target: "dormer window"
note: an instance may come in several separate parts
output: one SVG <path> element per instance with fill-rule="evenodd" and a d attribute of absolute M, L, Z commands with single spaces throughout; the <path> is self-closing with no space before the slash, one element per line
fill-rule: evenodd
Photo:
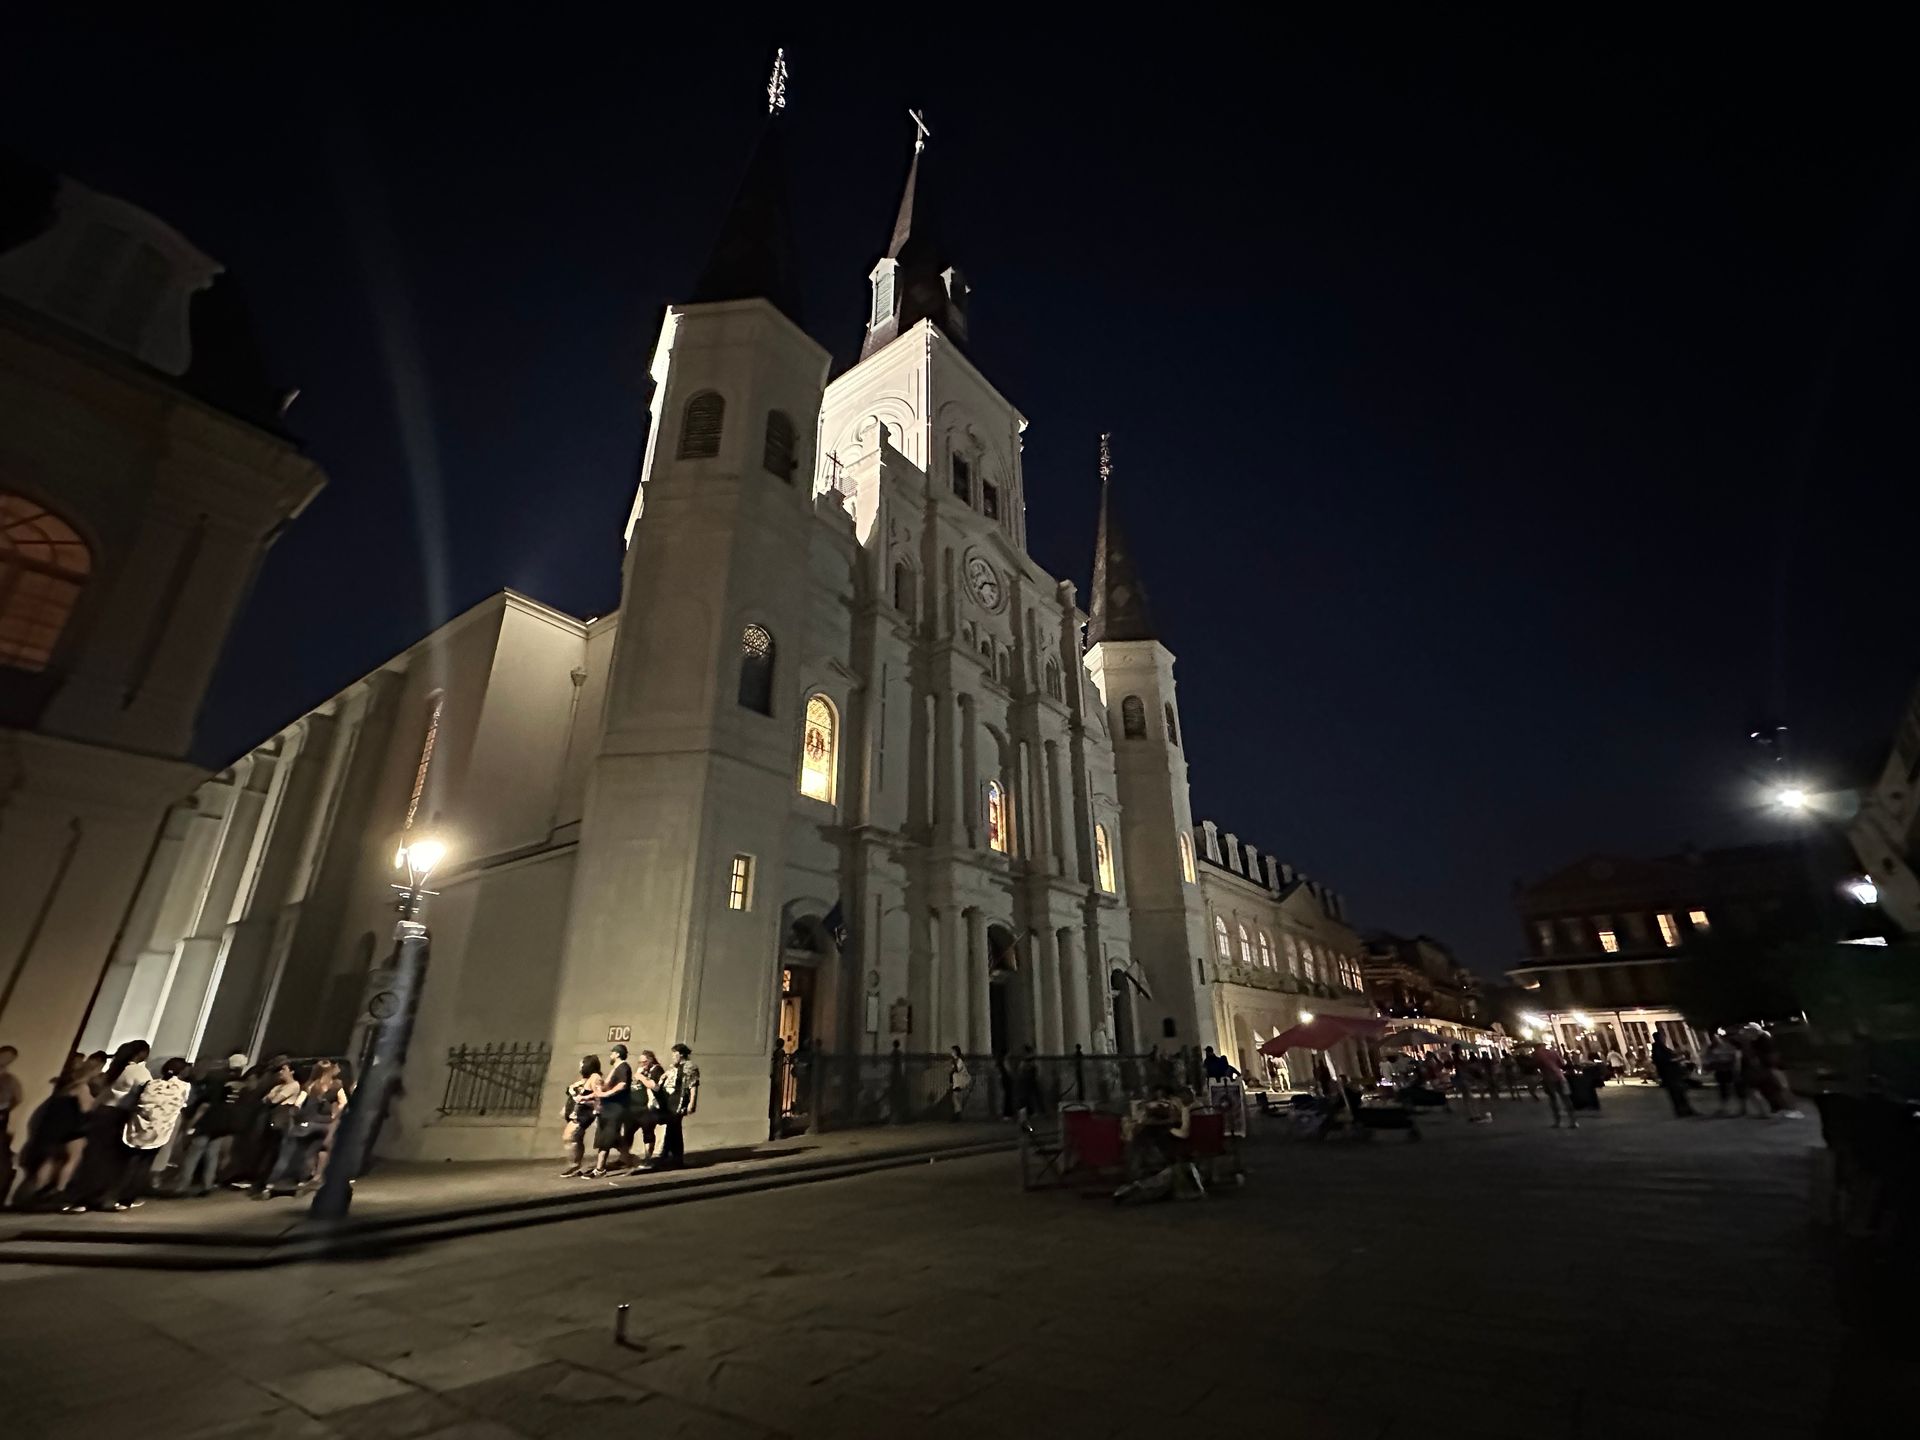
<path fill-rule="evenodd" d="M 990 482 L 983 482 L 981 488 L 983 514 L 988 518 L 998 520 L 1000 513 L 999 491 L 997 486 Z"/>
<path fill-rule="evenodd" d="M 973 498 L 972 478 L 970 462 L 963 456 L 956 454 L 951 459 L 952 488 L 955 495 L 971 506 Z"/>

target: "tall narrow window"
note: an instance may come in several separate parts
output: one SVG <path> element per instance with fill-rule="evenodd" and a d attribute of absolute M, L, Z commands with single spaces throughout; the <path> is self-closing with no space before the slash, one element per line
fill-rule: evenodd
<path fill-rule="evenodd" d="M 1183 879 L 1188 884 L 1196 884 L 1195 858 L 1191 836 L 1185 832 L 1180 832 L 1178 838 Z"/>
<path fill-rule="evenodd" d="M 773 411 L 768 414 L 763 452 L 763 467 L 771 473 L 791 483 L 796 467 L 796 442 L 794 422 L 784 412 Z"/>
<path fill-rule="evenodd" d="M 1596 928 L 1596 933 L 1601 947 L 1604 952 L 1610 954 L 1618 953 L 1620 948 L 1616 932 L 1608 926 L 1602 925 Z"/>
<path fill-rule="evenodd" d="M 1094 828 L 1095 854 L 1097 878 L 1101 889 L 1108 894 L 1116 893 L 1117 887 L 1111 847 L 1108 833 L 1104 825 L 1096 824 Z"/>
<path fill-rule="evenodd" d="M 1223 918 L 1217 915 L 1214 919 L 1214 928 L 1217 957 L 1222 963 L 1231 963 L 1231 943 L 1227 926 Z"/>
<path fill-rule="evenodd" d="M 737 854 L 732 857 L 729 875 L 728 908 L 735 911 L 745 911 L 751 909 L 753 857 L 745 854 Z"/>
<path fill-rule="evenodd" d="M 799 789 L 806 797 L 830 803 L 834 800 L 837 763 L 837 713 L 831 701 L 817 692 L 808 699 L 805 715 Z"/>
<path fill-rule="evenodd" d="M 1693 909 L 1688 912 L 1689 923 L 1698 931 L 1703 934 L 1709 933 L 1711 927 L 1707 912 L 1702 909 Z"/>
<path fill-rule="evenodd" d="M 891 317 L 893 309 L 894 285 L 894 276 L 891 264 L 885 262 L 874 278 L 873 285 L 871 328 L 879 326 Z"/>
<path fill-rule="evenodd" d="M 419 757 L 402 829 L 411 830 L 426 793 L 441 720 L 444 695 L 437 691 L 429 700 L 426 725 Z"/>
<path fill-rule="evenodd" d="M 1316 982 L 1320 978 L 1314 951 L 1310 943 L 1302 942 L 1301 949 L 1303 975 L 1309 982 Z"/>
<path fill-rule="evenodd" d="M 1005 793 L 998 781 L 988 781 L 985 792 L 988 841 L 991 850 L 1004 854 L 1009 853 L 1009 841 Z"/>
<path fill-rule="evenodd" d="M 973 498 L 972 480 L 970 462 L 963 456 L 956 454 L 951 457 L 951 481 L 953 493 L 971 506 Z"/>
<path fill-rule="evenodd" d="M 981 487 L 982 503 L 982 511 L 988 519 L 998 519 L 1000 514 L 999 492 L 997 486 L 990 482 L 983 482 Z"/>
<path fill-rule="evenodd" d="M 21 496 L 0 492 L 0 664 L 27 671 L 43 671 L 52 659 L 59 640 L 91 571 L 90 549 L 73 528 L 40 505 Z"/>
<path fill-rule="evenodd" d="M 1663 912 L 1656 917 L 1663 943 L 1669 948 L 1677 947 L 1680 942 L 1680 933 L 1674 914 Z"/>
<path fill-rule="evenodd" d="M 685 406 L 678 455 L 680 459 L 712 458 L 719 453 L 725 406 L 724 398 L 715 391 L 703 391 L 691 397 Z"/>
<path fill-rule="evenodd" d="M 771 715 L 775 656 L 775 643 L 769 631 L 757 623 L 748 623 L 742 630 L 738 702 L 742 707 L 764 715 Z"/>
<path fill-rule="evenodd" d="M 1044 671 L 1046 693 L 1049 697 L 1056 700 L 1063 700 L 1062 675 L 1058 660 L 1050 657 L 1046 663 Z"/>
<path fill-rule="evenodd" d="M 1130 695 L 1123 698 L 1122 711 L 1123 737 L 1130 739 L 1144 738 L 1146 733 L 1143 701 L 1137 696 Z"/>
<path fill-rule="evenodd" d="M 1238 926 L 1238 934 L 1242 963 L 1252 966 L 1255 958 L 1254 948 L 1246 925 L 1242 921 Z"/>
<path fill-rule="evenodd" d="M 1295 937 L 1289 933 L 1283 933 L 1283 945 L 1288 971 L 1297 978 L 1302 974 L 1299 946 Z"/>
<path fill-rule="evenodd" d="M 1262 967 L 1271 970 L 1275 968 L 1275 960 L 1269 934 L 1262 928 L 1258 933 L 1259 959 Z"/>
<path fill-rule="evenodd" d="M 895 564 L 893 575 L 893 604 L 897 610 L 911 617 L 915 608 L 915 588 L 913 571 L 904 561 Z"/>
<path fill-rule="evenodd" d="M 1166 726 L 1167 737 L 1170 743 L 1176 746 L 1179 744 L 1178 732 L 1174 708 L 1170 701 L 1164 704 L 1164 715 Z"/>

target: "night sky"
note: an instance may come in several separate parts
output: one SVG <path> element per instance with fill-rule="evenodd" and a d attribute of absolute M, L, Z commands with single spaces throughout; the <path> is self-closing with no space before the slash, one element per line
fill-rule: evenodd
<path fill-rule="evenodd" d="M 645 419 L 645 369 L 663 304 L 687 292 L 753 142 L 772 46 L 786 45 L 808 329 L 850 364 L 910 148 L 909 105 L 925 107 L 948 247 L 975 287 L 971 355 L 1030 420 L 1025 456 L 1032 552 L 1084 588 L 1091 563 L 1097 432 L 1112 429 L 1125 509 L 1180 684 L 1196 811 L 1343 890 L 1358 923 L 1435 933 L 1488 973 L 1518 953 L 1509 886 L 1597 849 L 1653 850 L 1765 834 L 1744 736 L 1762 715 L 1781 718 L 1815 781 L 1883 750 L 1918 664 L 1914 575 L 1916 139 L 1902 44 L 1796 13 L 1777 30 L 1675 31 L 1670 12 L 1613 31 L 1557 11 L 1514 23 L 1372 7 L 1238 31 L 1200 11 L 1159 10 L 1161 29 L 1053 35 L 1038 16 L 937 8 L 927 29 L 901 29 L 897 6 L 847 30 L 727 7 L 722 31 L 674 33 L 642 6 L 443 7 L 400 18 L 344 18 L 326 6 L 117 24 L 10 14 L 0 67 L 0 143 L 154 211 L 228 266 L 249 295 L 276 378 L 303 391 L 289 419 L 332 483 L 274 550 L 207 707 L 200 758 L 221 763 L 502 585 L 584 616 L 611 610 Z"/>

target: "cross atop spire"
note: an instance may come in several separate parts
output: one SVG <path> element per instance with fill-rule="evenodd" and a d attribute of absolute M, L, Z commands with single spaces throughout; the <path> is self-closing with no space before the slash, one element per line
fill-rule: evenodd
<path fill-rule="evenodd" d="M 1103 431 L 1100 442 L 1101 505 L 1098 525 L 1087 636 L 1089 643 L 1157 640 L 1145 590 L 1119 521 L 1113 498 L 1111 435 Z"/>
<path fill-rule="evenodd" d="M 914 147 L 916 156 L 924 149 L 926 140 L 930 137 L 930 130 L 924 120 L 923 112 L 916 108 L 910 108 L 908 113 L 917 131 Z"/>
<path fill-rule="evenodd" d="M 934 321 L 949 340 L 964 343 L 967 336 L 967 287 L 963 276 L 951 264 L 935 232 L 932 197 L 923 183 L 923 152 L 931 132 L 921 109 L 907 111 L 915 130 L 914 147 L 887 249 L 869 279 L 873 287 L 867 329 L 861 352 L 864 360 L 922 319 Z"/>
<path fill-rule="evenodd" d="M 784 56 L 784 48 L 778 48 L 767 88 L 769 115 L 784 112 L 787 103 L 786 92 L 788 69 Z"/>

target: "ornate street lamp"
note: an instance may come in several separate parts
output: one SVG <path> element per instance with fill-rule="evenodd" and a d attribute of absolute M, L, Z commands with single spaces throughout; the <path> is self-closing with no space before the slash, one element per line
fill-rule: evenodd
<path fill-rule="evenodd" d="M 395 854 L 395 870 L 406 872 L 406 882 L 392 885 L 399 894 L 393 949 L 388 959 L 369 974 L 350 1049 L 358 1062 L 355 1088 L 331 1146 L 323 1181 L 309 1209 L 311 1219 L 343 1220 L 351 1203 L 353 1182 L 366 1167 L 400 1077 L 429 957 L 430 933 L 420 918 L 426 900 L 435 893 L 425 888 L 430 876 L 446 857 L 447 845 L 432 836 L 403 839 Z"/>

